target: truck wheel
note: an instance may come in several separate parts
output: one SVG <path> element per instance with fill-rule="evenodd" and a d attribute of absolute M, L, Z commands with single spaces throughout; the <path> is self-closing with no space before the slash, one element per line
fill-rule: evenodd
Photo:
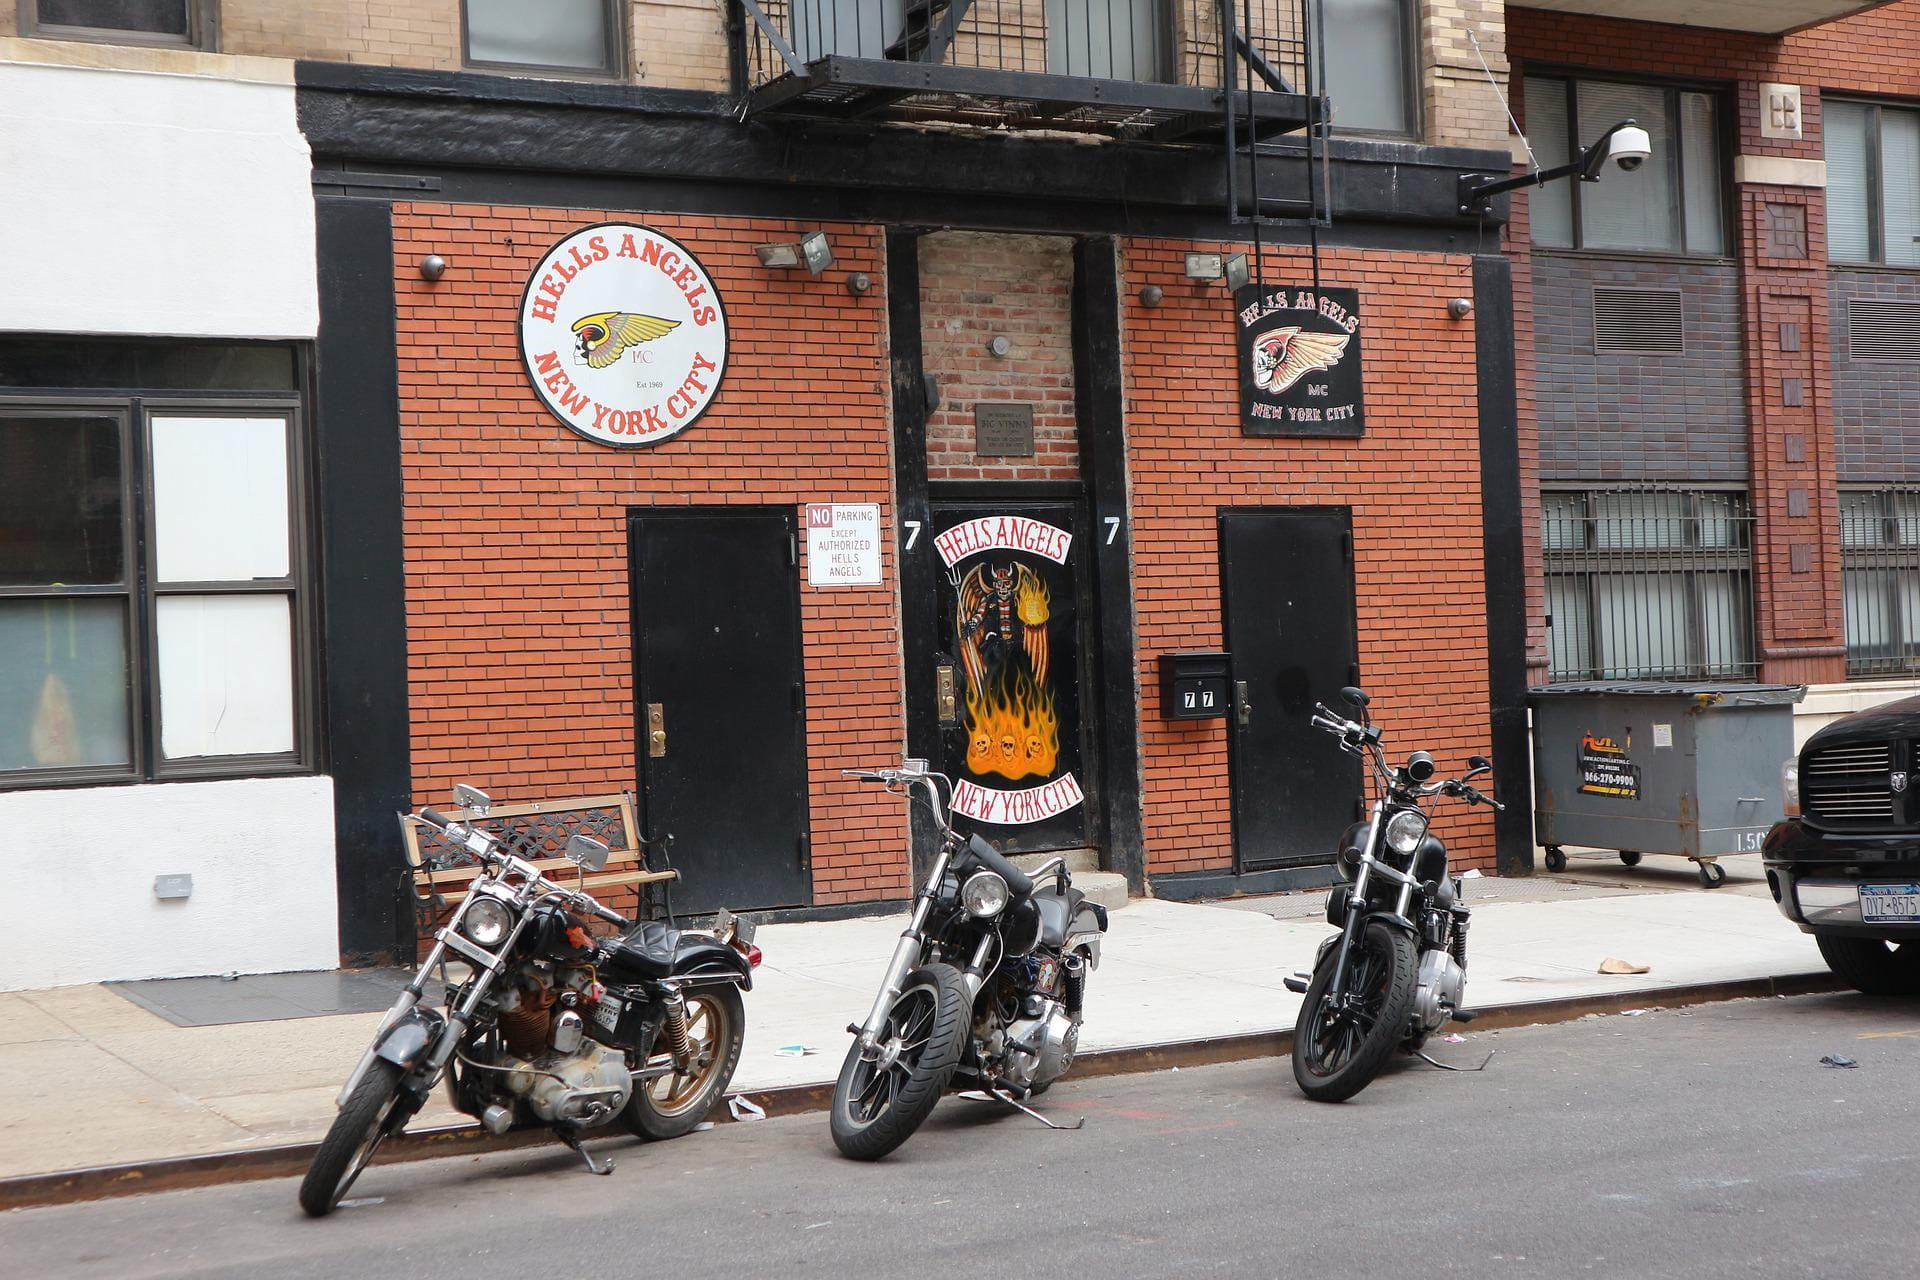
<path fill-rule="evenodd" d="M 1882 940 L 1817 934 L 1816 941 L 1823 958 L 1834 973 L 1849 985 L 1865 994 L 1889 996 L 1920 994 L 1920 941 L 1893 944 Z"/>

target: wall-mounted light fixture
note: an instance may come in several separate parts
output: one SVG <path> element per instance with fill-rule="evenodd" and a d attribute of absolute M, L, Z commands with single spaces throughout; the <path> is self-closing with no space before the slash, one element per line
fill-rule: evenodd
<path fill-rule="evenodd" d="M 1149 284 L 1142 287 L 1138 293 L 1138 299 L 1143 306 L 1150 308 L 1158 307 L 1164 298 L 1164 291 L 1161 286 Z"/>
<path fill-rule="evenodd" d="M 1201 281 L 1224 279 L 1230 290 L 1236 291 L 1250 282 L 1250 272 L 1247 257 L 1243 252 L 1226 255 L 1214 253 L 1187 253 L 1185 264 L 1185 274 L 1190 280 Z"/>
<path fill-rule="evenodd" d="M 853 272 L 848 275 L 845 284 L 849 293 L 856 296 L 864 295 L 872 288 L 872 282 L 870 276 L 863 272 Z"/>
<path fill-rule="evenodd" d="M 762 265 L 771 268 L 793 268 L 805 266 L 812 275 L 818 276 L 833 265 L 834 260 L 825 232 L 812 231 L 796 242 L 776 243 L 757 246 L 756 253 Z"/>
<path fill-rule="evenodd" d="M 1446 304 L 1447 313 L 1453 320 L 1460 320 L 1466 318 L 1471 312 L 1473 308 L 1473 303 L 1471 299 L 1464 297 L 1455 297 Z"/>
<path fill-rule="evenodd" d="M 423 258 L 418 265 L 418 270 L 421 277 L 430 283 L 439 281 L 444 275 L 448 266 L 447 259 L 437 254 L 432 254 Z"/>
<path fill-rule="evenodd" d="M 1011 342 L 1005 335 L 994 335 L 987 344 L 990 355 L 998 359 L 1006 359 L 1011 351 Z"/>

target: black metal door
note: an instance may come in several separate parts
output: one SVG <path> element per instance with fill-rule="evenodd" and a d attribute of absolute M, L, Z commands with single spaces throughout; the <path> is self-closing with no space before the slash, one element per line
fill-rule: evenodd
<path fill-rule="evenodd" d="M 940 585 L 936 688 L 925 693 L 941 705 L 942 770 L 955 780 L 955 810 L 965 826 L 1007 852 L 1034 852 L 1087 846 L 1092 776 L 1083 621 L 1091 615 L 1079 505 L 1067 502 L 985 500 L 936 502 L 927 553 L 938 557 Z"/>
<path fill-rule="evenodd" d="M 1315 701 L 1340 710 L 1339 689 L 1358 680 L 1350 509 L 1305 507 L 1225 511 L 1221 518 L 1225 627 L 1235 685 L 1231 762 L 1236 858 L 1240 872 L 1332 861 L 1338 835 L 1358 814 L 1361 778 L 1358 763 L 1309 722 Z"/>
<path fill-rule="evenodd" d="M 642 822 L 650 839 L 673 835 L 669 858 L 682 875 L 671 891 L 676 912 L 807 905 L 811 897 L 801 631 L 793 513 L 785 509 L 637 511 L 629 520 Z"/>

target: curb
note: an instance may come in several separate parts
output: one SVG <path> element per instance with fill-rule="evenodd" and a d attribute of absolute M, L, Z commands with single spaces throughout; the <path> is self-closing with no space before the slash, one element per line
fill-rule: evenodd
<path fill-rule="evenodd" d="M 71 1204 L 138 1194 L 302 1175 L 319 1143 L 314 1141 L 234 1152 L 173 1157 L 0 1179 L 0 1211 Z M 1850 989 L 1831 973 L 1822 972 L 1555 999 L 1482 1008 L 1472 1027 L 1475 1031 L 1566 1022 L 1595 1014 L 1612 1014 L 1635 1008 L 1670 1008 L 1752 998 L 1830 993 Z M 1291 1031 L 1279 1030 L 1088 1052 L 1075 1059 L 1076 1078 L 1118 1075 L 1283 1056 L 1291 1051 Z M 537 1130 L 494 1137 L 473 1123 L 410 1131 L 382 1145 L 381 1164 L 504 1151 L 553 1142 L 547 1131 Z M 821 1083 L 747 1092 L 770 1118 L 827 1110 L 834 1085 Z M 715 1123 L 736 1123 L 724 1107 L 714 1112 Z"/>

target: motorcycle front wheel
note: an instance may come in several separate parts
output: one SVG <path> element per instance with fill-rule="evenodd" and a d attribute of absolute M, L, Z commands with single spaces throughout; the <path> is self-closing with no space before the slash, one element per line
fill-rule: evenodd
<path fill-rule="evenodd" d="M 401 1067 L 376 1058 L 342 1106 L 313 1158 L 299 1192 L 299 1202 L 306 1215 L 322 1218 L 336 1208 L 388 1132 L 389 1124 L 400 1098 Z"/>
<path fill-rule="evenodd" d="M 970 1023 L 970 997 L 962 977 L 951 965 L 933 964 L 911 972 L 886 1016 L 878 1046 L 872 1057 L 864 1056 L 859 1039 L 851 1046 L 837 1081 L 830 1118 L 833 1141 L 844 1156 L 874 1161 L 897 1149 L 923 1123 L 941 1097 L 964 1051 Z"/>
<path fill-rule="evenodd" d="M 1418 986 L 1413 942 L 1404 932 L 1376 919 L 1367 923 L 1350 950 L 1347 978 L 1349 999 L 1344 1008 L 1332 1008 L 1328 995 L 1338 949 L 1330 950 L 1317 969 L 1305 995 L 1295 1029 L 1292 1048 L 1293 1073 L 1300 1090 L 1312 1100 L 1338 1102 L 1357 1094 L 1371 1082 L 1397 1044 L 1405 1039 Z"/>
<path fill-rule="evenodd" d="M 677 1138 L 693 1130 L 713 1110 L 731 1080 L 739 1060 L 745 1029 L 743 1001 L 738 987 L 728 984 L 688 990 L 685 997 L 687 1035 L 691 1052 L 685 1069 L 635 1083 L 633 1095 L 620 1117 L 627 1128 L 642 1139 L 658 1141 Z M 672 1065 L 672 1054 L 663 1052 L 660 1039 L 656 1039 L 651 1065 Z"/>

